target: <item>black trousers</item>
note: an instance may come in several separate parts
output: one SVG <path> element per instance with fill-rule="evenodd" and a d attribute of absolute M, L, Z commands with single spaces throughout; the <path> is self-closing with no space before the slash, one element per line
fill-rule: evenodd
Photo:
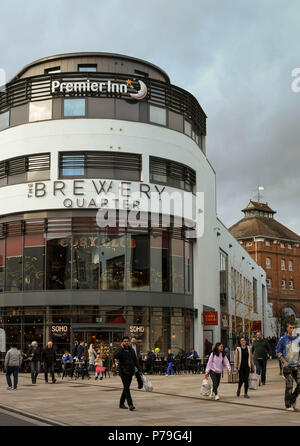
<path fill-rule="evenodd" d="M 266 381 L 266 373 L 267 359 L 256 359 L 255 362 L 256 369 L 256 373 L 259 375 L 261 375 L 261 382 L 264 384 Z"/>
<path fill-rule="evenodd" d="M 137 372 L 135 372 L 135 376 L 137 380 L 138 384 L 138 388 L 143 388 L 143 382 L 140 374 L 137 370 Z"/>
<path fill-rule="evenodd" d="M 44 363 L 44 371 L 45 381 L 48 382 L 48 372 L 50 372 L 52 378 L 52 382 L 56 381 L 55 380 L 54 368 L 54 364 L 55 363 L 51 364 Z"/>
<path fill-rule="evenodd" d="M 244 390 L 246 395 L 248 391 L 249 379 L 250 370 L 249 366 L 244 366 L 246 367 L 241 367 L 239 371 L 239 378 L 238 389 L 239 391 L 244 383 Z"/>
<path fill-rule="evenodd" d="M 211 370 L 209 373 L 211 377 L 213 384 L 213 391 L 216 396 L 218 393 L 218 388 L 220 383 L 221 377 L 221 373 L 217 373 Z"/>
<path fill-rule="evenodd" d="M 122 374 L 120 375 L 123 385 L 123 391 L 120 400 L 120 405 L 122 405 L 126 402 L 124 401 L 127 400 L 128 405 L 132 407 L 133 403 L 130 392 L 130 387 L 132 380 L 133 375 L 131 374 Z"/>

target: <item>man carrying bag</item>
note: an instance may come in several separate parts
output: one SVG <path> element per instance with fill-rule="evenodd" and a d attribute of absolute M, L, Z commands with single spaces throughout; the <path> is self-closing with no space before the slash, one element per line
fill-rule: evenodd
<path fill-rule="evenodd" d="M 122 338 L 121 348 L 116 351 L 113 358 L 119 361 L 119 372 L 123 385 L 123 391 L 120 400 L 119 408 L 125 409 L 129 408 L 124 404 L 126 399 L 128 404 L 131 411 L 135 410 L 130 392 L 130 385 L 132 381 L 132 378 L 135 373 L 135 367 L 139 373 L 143 373 L 137 359 L 137 357 L 133 349 L 129 344 L 129 338 L 126 336 Z"/>

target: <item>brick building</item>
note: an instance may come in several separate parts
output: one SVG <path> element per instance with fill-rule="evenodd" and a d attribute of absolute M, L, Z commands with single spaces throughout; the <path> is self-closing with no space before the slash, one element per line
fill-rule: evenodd
<path fill-rule="evenodd" d="M 243 211 L 245 217 L 229 228 L 232 234 L 249 253 L 258 264 L 262 266 L 267 273 L 268 302 L 272 304 L 273 310 L 273 315 L 277 314 L 282 308 L 290 314 L 294 314 L 296 318 L 300 318 L 300 236 L 295 233 L 274 219 L 276 212 L 269 207 L 267 203 L 256 202 L 251 199 L 248 205 Z"/>

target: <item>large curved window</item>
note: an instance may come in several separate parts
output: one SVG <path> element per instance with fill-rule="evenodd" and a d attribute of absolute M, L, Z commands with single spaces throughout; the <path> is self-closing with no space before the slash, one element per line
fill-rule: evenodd
<path fill-rule="evenodd" d="M 115 153 L 104 151 L 92 151 L 90 152 L 63 152 L 59 154 L 59 162 L 60 178 L 104 178 L 133 181 L 140 181 L 142 161 L 141 155 L 128 153 Z"/>
<path fill-rule="evenodd" d="M 156 228 L 152 230 L 112 228 L 100 231 L 91 218 L 74 217 L 68 219 L 50 218 L 45 221 L 41 218 L 37 223 L 17 221 L 5 224 L 5 230 L 0 231 L 0 292 L 36 291 L 47 290 L 119 290 L 165 292 L 184 294 L 193 294 L 192 279 L 193 257 L 192 241 L 184 239 L 181 232 L 171 228 Z"/>

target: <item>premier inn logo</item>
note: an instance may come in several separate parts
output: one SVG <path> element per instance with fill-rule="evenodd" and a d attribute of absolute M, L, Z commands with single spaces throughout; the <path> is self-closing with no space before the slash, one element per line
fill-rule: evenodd
<path fill-rule="evenodd" d="M 148 92 L 146 84 L 140 80 L 137 81 L 134 77 L 134 79 L 129 79 L 124 83 L 118 83 L 110 81 L 110 80 L 103 82 L 90 81 L 90 80 L 81 81 L 63 82 L 59 80 L 54 80 L 51 84 L 51 93 L 54 94 L 63 93 L 61 94 L 72 93 L 101 93 L 103 92 L 108 93 L 129 95 L 132 99 L 139 100 L 144 99 L 147 95 Z M 135 90 L 131 92 L 130 90 Z"/>

